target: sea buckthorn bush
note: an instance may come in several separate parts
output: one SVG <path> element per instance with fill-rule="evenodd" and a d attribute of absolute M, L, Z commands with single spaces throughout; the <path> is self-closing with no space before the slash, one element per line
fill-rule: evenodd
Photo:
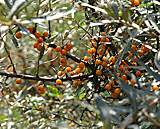
<path fill-rule="evenodd" d="M 2 128 L 80 128 L 103 128 L 107 129 L 114 128 L 119 128 L 123 129 L 128 128 L 158 128 L 160 125 L 160 115 L 159 110 L 160 92 L 159 88 L 160 84 L 160 55 L 159 51 L 160 25 L 160 3 L 156 0 L 116 0 L 112 1 L 106 0 L 90 0 L 86 1 L 78 0 L 64 0 L 60 1 L 42 0 L 26 0 L 5 0 L 0 2 L 0 106 L 0 123 Z"/>

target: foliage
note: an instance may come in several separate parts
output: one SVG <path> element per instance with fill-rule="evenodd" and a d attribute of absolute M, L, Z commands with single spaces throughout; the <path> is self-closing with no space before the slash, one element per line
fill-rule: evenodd
<path fill-rule="evenodd" d="M 139 1 L 135 0 L 116 0 L 112 1 L 102 0 L 71 0 L 67 1 L 51 0 L 15 0 L 11 1 L 5 0 L 0 3 L 0 104 L 0 123 L 2 128 L 107 128 L 155 128 L 160 126 L 159 88 L 160 80 L 159 69 L 160 71 L 159 61 L 160 7 L 160 2 L 156 0 L 143 0 Z M 15 81 L 18 77 L 19 81 Z"/>

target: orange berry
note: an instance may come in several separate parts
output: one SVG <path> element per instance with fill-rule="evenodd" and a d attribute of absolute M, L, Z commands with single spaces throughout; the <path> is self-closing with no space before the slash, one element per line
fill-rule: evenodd
<path fill-rule="evenodd" d="M 38 86 L 38 90 L 42 90 L 40 91 L 44 90 L 44 86 L 43 85 L 39 85 L 41 86 Z"/>
<path fill-rule="evenodd" d="M 46 31 L 44 32 L 43 33 L 43 37 L 48 37 L 49 35 L 50 34 Z"/>
<path fill-rule="evenodd" d="M 57 46 L 56 49 L 57 52 L 61 52 L 62 50 L 63 49 L 59 46 Z"/>
<path fill-rule="evenodd" d="M 83 64 L 85 63 L 81 62 L 78 64 L 79 68 L 83 69 L 85 65 Z"/>
<path fill-rule="evenodd" d="M 101 40 L 101 42 L 106 42 L 106 38 L 104 37 L 102 37 Z"/>
<path fill-rule="evenodd" d="M 43 38 L 39 37 L 37 40 L 38 43 L 42 43 L 43 42 Z"/>
<path fill-rule="evenodd" d="M 121 70 L 123 70 L 124 66 L 122 65 L 120 65 L 119 68 Z"/>
<path fill-rule="evenodd" d="M 66 50 L 62 50 L 61 53 L 63 55 L 67 55 L 67 51 Z"/>
<path fill-rule="evenodd" d="M 159 87 L 157 85 L 153 85 L 155 86 L 152 86 L 152 90 L 154 90 L 154 91 L 159 89 Z"/>
<path fill-rule="evenodd" d="M 88 57 L 86 56 L 84 56 L 83 60 L 86 61 L 88 61 Z"/>
<path fill-rule="evenodd" d="M 75 72 L 78 74 L 82 71 L 80 70 L 82 69 L 78 68 L 74 70 L 76 71 Z"/>
<path fill-rule="evenodd" d="M 45 90 L 39 90 L 40 95 L 41 94 L 44 94 L 45 92 Z"/>
<path fill-rule="evenodd" d="M 95 42 L 90 42 L 90 46 L 93 47 L 95 47 Z"/>
<path fill-rule="evenodd" d="M 92 49 L 88 49 L 88 53 L 91 54 L 92 54 Z"/>
<path fill-rule="evenodd" d="M 115 64 L 117 60 L 118 59 L 114 58 L 112 60 L 112 64 Z"/>
<path fill-rule="evenodd" d="M 119 53 L 120 55 L 122 52 L 122 50 L 120 50 Z"/>
<path fill-rule="evenodd" d="M 42 47 L 42 45 L 38 45 L 37 48 L 38 51 L 41 51 Z"/>
<path fill-rule="evenodd" d="M 102 36 L 106 36 L 107 33 L 106 32 L 102 32 L 101 35 Z"/>
<path fill-rule="evenodd" d="M 98 40 L 98 36 L 97 38 L 96 36 L 92 38 L 92 40 L 93 42 L 97 42 Z"/>
<path fill-rule="evenodd" d="M 60 61 L 62 64 L 66 62 L 66 58 L 61 58 Z"/>
<path fill-rule="evenodd" d="M 36 41 L 33 45 L 34 48 L 38 48 L 36 47 L 40 44 L 37 42 Z"/>
<path fill-rule="evenodd" d="M 127 80 L 127 76 L 126 75 L 122 75 L 122 79 Z"/>
<path fill-rule="evenodd" d="M 134 6 L 138 6 L 139 5 L 139 1 L 138 0 L 134 0 Z"/>
<path fill-rule="evenodd" d="M 62 67 L 65 67 L 67 64 L 67 62 L 63 62 L 65 63 L 61 63 Z"/>
<path fill-rule="evenodd" d="M 71 123 L 71 126 L 74 127 L 75 125 L 75 123 Z"/>
<path fill-rule="evenodd" d="M 44 108 L 41 106 L 40 105 L 39 110 L 42 110 Z"/>
<path fill-rule="evenodd" d="M 135 55 L 132 53 L 130 51 L 128 57 L 133 57 Z"/>
<path fill-rule="evenodd" d="M 72 85 L 72 88 L 77 88 L 79 86 L 77 85 Z"/>
<path fill-rule="evenodd" d="M 22 81 L 21 78 L 17 78 L 16 81 L 17 84 L 21 84 Z"/>
<path fill-rule="evenodd" d="M 141 76 L 141 72 L 140 71 L 136 71 L 136 76 Z"/>
<path fill-rule="evenodd" d="M 106 90 L 111 90 L 112 88 L 113 87 L 109 84 L 108 83 L 105 87 Z"/>
<path fill-rule="evenodd" d="M 111 98 L 116 98 L 117 94 L 115 93 L 111 93 Z"/>
<path fill-rule="evenodd" d="M 72 48 L 72 44 L 71 43 L 67 43 L 67 45 L 65 45 L 69 48 Z"/>
<path fill-rule="evenodd" d="M 109 40 L 110 39 L 106 38 L 106 42 L 109 42 Z"/>
<path fill-rule="evenodd" d="M 99 49 L 98 52 L 99 55 L 102 55 L 103 53 L 103 49 Z"/>
<path fill-rule="evenodd" d="M 96 75 L 101 76 L 102 75 L 102 71 L 101 70 L 97 70 L 96 73 Z"/>
<path fill-rule="evenodd" d="M 120 73 L 116 73 L 116 76 L 119 77 Z"/>
<path fill-rule="evenodd" d="M 67 72 L 71 72 L 71 68 L 69 67 L 68 67 L 64 70 Z"/>
<path fill-rule="evenodd" d="M 108 51 L 106 49 L 105 55 L 108 55 Z"/>
<path fill-rule="evenodd" d="M 27 29 L 32 35 L 33 33 L 33 29 L 34 31 L 33 27 L 27 27 Z"/>
<path fill-rule="evenodd" d="M 96 60 L 96 64 L 99 65 L 103 64 L 102 63 L 102 61 L 100 60 Z"/>
<path fill-rule="evenodd" d="M 132 45 L 131 48 L 134 52 L 135 51 L 137 50 L 137 47 L 134 45 Z"/>
<path fill-rule="evenodd" d="M 114 91 L 114 94 L 115 92 L 118 96 L 121 92 L 121 89 L 120 88 L 116 88 Z"/>
<path fill-rule="evenodd" d="M 22 34 L 19 32 L 18 31 L 15 35 L 16 38 L 19 39 L 22 37 Z"/>
<path fill-rule="evenodd" d="M 57 74 L 58 76 L 62 76 L 63 74 L 62 70 L 61 72 L 60 70 Z"/>
<path fill-rule="evenodd" d="M 135 85 L 136 84 L 134 80 L 132 78 L 130 81 L 132 85 Z"/>
<path fill-rule="evenodd" d="M 63 82 L 59 79 L 57 79 L 56 82 L 57 85 L 61 85 L 62 83 Z"/>
<path fill-rule="evenodd" d="M 101 48 L 101 49 L 105 49 L 105 45 L 104 44 Z"/>
<path fill-rule="evenodd" d="M 95 48 L 91 48 L 93 54 L 94 52 L 95 54 L 96 50 Z"/>
<path fill-rule="evenodd" d="M 39 32 L 35 32 L 34 35 L 37 39 L 38 38 L 42 36 L 41 35 Z"/>
<path fill-rule="evenodd" d="M 108 84 L 112 85 L 113 87 L 115 84 L 115 83 L 112 79 L 111 82 L 110 80 Z"/>

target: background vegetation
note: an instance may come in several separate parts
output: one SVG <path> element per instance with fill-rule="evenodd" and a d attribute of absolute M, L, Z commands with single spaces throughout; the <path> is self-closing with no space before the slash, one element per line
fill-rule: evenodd
<path fill-rule="evenodd" d="M 0 2 L 0 92 L 0 128 L 90 128 L 148 128 L 148 129 L 160 127 L 160 99 L 159 95 L 160 77 L 159 73 L 160 67 L 159 41 L 160 27 L 160 2 L 157 0 L 111 0 L 38 0 L 5 0 Z M 39 48 L 34 46 L 38 41 L 42 48 Z M 56 52 L 61 48 L 68 51 L 66 52 Z M 61 70 L 63 76 L 58 76 Z"/>

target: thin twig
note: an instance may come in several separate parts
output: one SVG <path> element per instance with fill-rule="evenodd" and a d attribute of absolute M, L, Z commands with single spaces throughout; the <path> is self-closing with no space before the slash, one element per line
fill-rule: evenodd
<path fill-rule="evenodd" d="M 13 62 L 8 51 L 6 47 L 6 43 L 4 43 L 4 47 L 10 61 L 13 68 L 13 72 L 16 73 L 15 67 Z"/>

